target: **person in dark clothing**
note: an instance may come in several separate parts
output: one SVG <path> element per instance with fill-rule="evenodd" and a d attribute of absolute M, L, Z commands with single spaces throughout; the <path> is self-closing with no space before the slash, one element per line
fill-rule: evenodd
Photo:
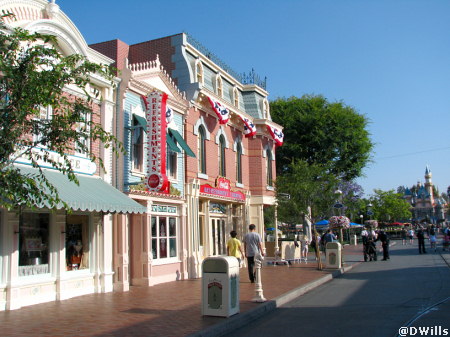
<path fill-rule="evenodd" d="M 418 240 L 419 254 L 426 253 L 425 248 L 425 237 L 424 233 L 423 228 L 420 227 L 417 232 L 416 235 Z"/>
<path fill-rule="evenodd" d="M 381 242 L 383 251 L 383 259 L 381 260 L 385 261 L 390 259 L 389 252 L 389 242 L 390 240 L 388 235 L 384 230 L 380 230 L 378 234 L 377 241 L 379 240 Z"/>

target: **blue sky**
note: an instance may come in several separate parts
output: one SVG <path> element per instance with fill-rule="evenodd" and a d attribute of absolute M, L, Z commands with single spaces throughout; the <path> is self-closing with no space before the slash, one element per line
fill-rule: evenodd
<path fill-rule="evenodd" d="M 450 139 L 449 135 L 450 117 L 450 1 L 444 0 L 281 0 L 175 1 L 57 0 L 56 2 L 79 29 L 89 44 L 118 38 L 129 44 L 141 42 L 186 31 L 239 73 L 248 72 L 253 68 L 262 77 L 267 76 L 267 87 L 271 99 L 309 94 L 322 94 L 331 101 L 342 101 L 370 119 L 369 130 L 376 145 L 372 163 L 364 171 L 365 177 L 358 180 L 368 195 L 374 188 L 393 189 L 400 185 L 412 186 L 419 181 L 423 182 L 426 164 L 431 168 L 434 182 L 443 193 L 450 184 Z"/>

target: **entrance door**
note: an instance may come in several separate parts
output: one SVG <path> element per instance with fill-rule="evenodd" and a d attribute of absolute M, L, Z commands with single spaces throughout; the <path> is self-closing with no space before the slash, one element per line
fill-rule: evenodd
<path fill-rule="evenodd" d="M 211 230 L 212 238 L 211 242 L 212 246 L 212 255 L 226 255 L 226 238 L 225 219 L 217 218 L 211 218 Z"/>

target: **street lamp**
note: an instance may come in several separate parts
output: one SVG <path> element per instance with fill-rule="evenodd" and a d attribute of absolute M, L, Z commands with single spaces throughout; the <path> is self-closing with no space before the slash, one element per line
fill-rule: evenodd
<path fill-rule="evenodd" d="M 360 214 L 359 218 L 360 216 L 360 223 L 363 224 L 363 219 L 364 215 L 362 214 Z"/>

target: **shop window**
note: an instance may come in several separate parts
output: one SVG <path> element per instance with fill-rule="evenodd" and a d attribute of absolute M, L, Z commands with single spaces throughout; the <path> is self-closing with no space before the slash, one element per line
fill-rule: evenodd
<path fill-rule="evenodd" d="M 236 182 L 242 184 L 242 146 L 240 142 L 238 142 L 236 146 Z"/>
<path fill-rule="evenodd" d="M 89 269 L 89 215 L 68 215 L 66 221 L 66 239 L 65 243 L 66 253 L 66 271 L 74 270 Z"/>
<path fill-rule="evenodd" d="M 169 149 L 167 150 L 166 165 L 166 174 L 169 178 L 173 179 L 177 179 L 177 153 Z"/>
<path fill-rule="evenodd" d="M 267 185 L 269 186 L 273 186 L 273 182 L 272 163 L 272 154 L 270 150 L 268 148 L 266 153 L 266 157 L 267 165 L 266 163 L 267 175 Z"/>
<path fill-rule="evenodd" d="M 200 173 L 206 174 L 206 133 L 203 125 L 200 125 L 198 129 L 198 165 Z"/>
<path fill-rule="evenodd" d="M 133 123 L 134 128 L 132 130 L 132 151 L 131 155 L 132 169 L 139 172 L 143 172 L 144 164 L 143 166 L 144 158 L 143 160 L 144 146 L 144 132 L 143 128 L 138 126 L 140 125 L 138 123 L 135 119 Z"/>
<path fill-rule="evenodd" d="M 25 276 L 49 273 L 49 213 L 39 213 L 25 212 L 20 215 L 19 226 L 19 276 Z"/>
<path fill-rule="evenodd" d="M 152 247 L 152 251 L 153 259 L 160 259 L 175 258 L 178 256 L 177 245 L 177 219 L 174 217 L 156 216 L 152 216 L 151 221 Z"/>
<path fill-rule="evenodd" d="M 226 175 L 226 152 L 225 154 L 226 144 L 225 138 L 222 134 L 219 138 L 219 175 L 225 177 Z"/>

